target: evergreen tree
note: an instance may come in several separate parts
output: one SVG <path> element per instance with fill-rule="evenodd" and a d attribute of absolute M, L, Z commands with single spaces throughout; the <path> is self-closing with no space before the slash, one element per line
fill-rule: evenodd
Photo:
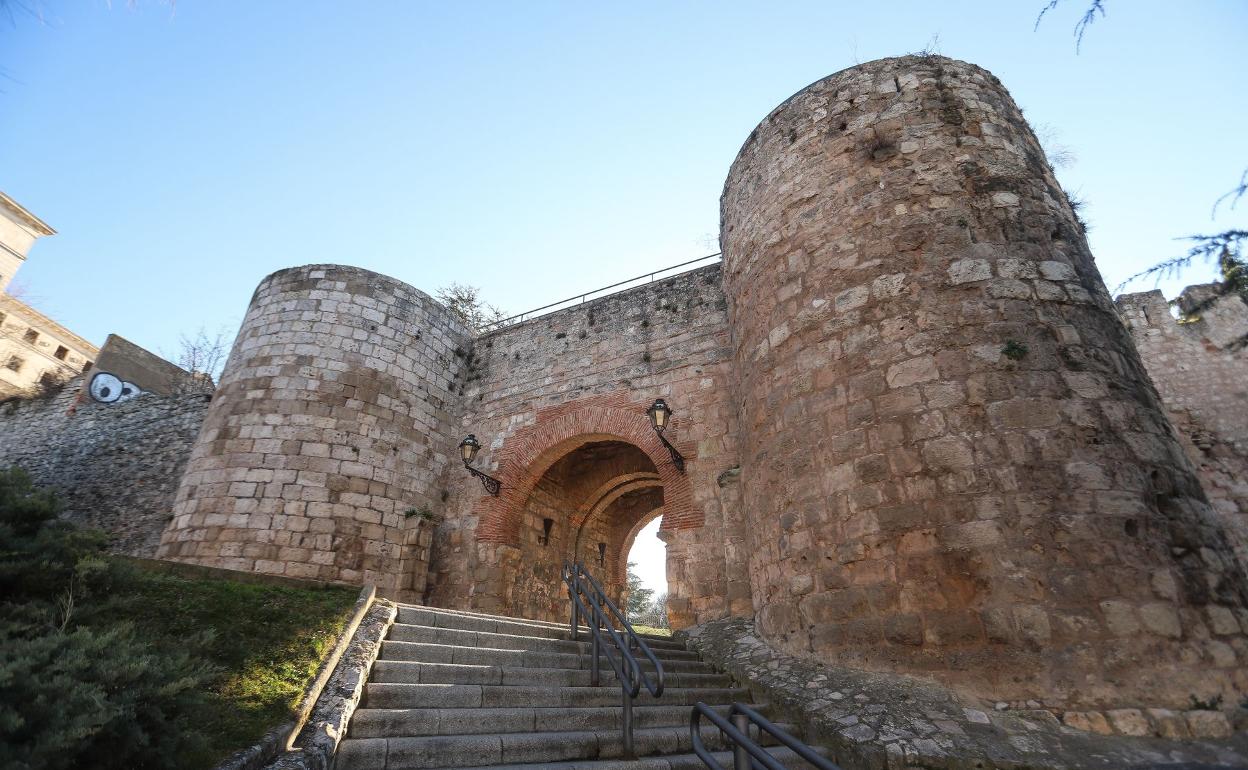
<path fill-rule="evenodd" d="M 641 579 L 635 572 L 636 563 L 629 562 L 627 566 L 627 579 L 628 593 L 627 612 L 630 622 L 637 620 L 647 613 L 652 602 L 654 591 L 643 586 Z"/>

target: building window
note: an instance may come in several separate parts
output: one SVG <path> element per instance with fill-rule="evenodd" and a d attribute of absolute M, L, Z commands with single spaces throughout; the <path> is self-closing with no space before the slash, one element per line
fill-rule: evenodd
<path fill-rule="evenodd" d="M 69 351 L 65 346 L 58 346 L 54 354 L 55 358 L 63 361 L 67 358 Z"/>
<path fill-rule="evenodd" d="M 38 331 L 30 327 L 25 333 L 23 337 L 24 342 L 34 345 L 37 342 L 39 335 Z"/>
<path fill-rule="evenodd" d="M 19 372 L 24 362 L 19 356 L 14 355 L 10 357 L 5 366 L 9 369 L 15 372 Z"/>

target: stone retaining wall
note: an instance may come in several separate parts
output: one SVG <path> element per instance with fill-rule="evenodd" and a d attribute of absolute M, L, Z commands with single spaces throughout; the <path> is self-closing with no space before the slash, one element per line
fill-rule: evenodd
<path fill-rule="evenodd" d="M 210 403 L 204 394 L 169 395 L 144 394 L 123 403 L 78 402 L 82 378 L 74 379 L 54 396 L 0 404 L 0 467 L 15 465 L 26 470 L 37 485 L 55 489 L 64 503 L 66 518 L 111 533 L 113 552 L 142 557 L 154 556 L 162 533 L 171 518 L 176 487 Z"/>
<path fill-rule="evenodd" d="M 944 768 L 948 770 L 1091 770 L 1095 768 L 1248 767 L 1248 735 L 1242 731 L 1248 712 L 1230 705 L 1225 711 L 1204 709 L 1181 712 L 1160 709 L 1126 708 L 1102 712 L 1065 712 L 1045 709 L 1039 702 L 991 702 L 965 697 L 933 683 L 893 674 L 871 673 L 785 654 L 763 641 L 751 618 L 729 618 L 688 629 L 689 647 L 751 689 L 754 700 L 771 704 L 784 719 L 802 726 L 807 742 L 831 748 L 833 760 L 846 770 L 879 770 L 899 768 Z M 1230 713 L 1241 730 L 1233 735 Z"/>

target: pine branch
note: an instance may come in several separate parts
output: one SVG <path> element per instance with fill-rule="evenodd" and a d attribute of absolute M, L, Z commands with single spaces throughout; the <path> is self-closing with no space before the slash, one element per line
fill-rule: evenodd
<path fill-rule="evenodd" d="M 1245 169 L 1236 187 L 1221 196 L 1216 200 L 1211 215 L 1216 216 L 1217 210 L 1220 205 L 1229 198 L 1230 200 L 1230 208 L 1234 209 L 1240 200 L 1248 191 L 1248 169 Z"/>

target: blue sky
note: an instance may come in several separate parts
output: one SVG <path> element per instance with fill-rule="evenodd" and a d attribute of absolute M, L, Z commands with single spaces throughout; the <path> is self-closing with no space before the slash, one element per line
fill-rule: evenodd
<path fill-rule="evenodd" d="M 1071 31 L 1085 0 L 1066 0 L 1036 32 L 1032 26 L 1041 0 L 889 3 L 487 3 L 201 2 L 7 0 L 14 17 L 0 24 L 0 187 L 60 231 L 37 244 L 19 280 L 42 308 L 97 344 L 114 330 L 154 350 L 171 350 L 180 332 L 236 325 L 257 281 L 273 269 L 311 262 L 346 262 L 390 274 L 431 292 L 451 281 L 477 284 L 495 304 L 516 312 L 715 250 L 718 197 L 728 166 L 750 130 L 773 106 L 815 79 L 860 61 L 920 50 L 936 39 L 940 52 L 987 66 L 1005 82 L 1034 124 L 1049 126 L 1078 159 L 1059 173 L 1068 189 L 1087 200 L 1094 250 L 1111 287 L 1136 268 L 1180 251 L 1175 236 L 1242 223 L 1248 204 L 1211 222 L 1210 207 L 1248 165 L 1244 142 L 1247 3 L 1237 0 L 1189 3 L 1112 0 L 1076 56 Z M 22 12 L 21 5 L 36 5 L 44 20 Z"/>
<path fill-rule="evenodd" d="M 1087 201 L 1093 249 L 1111 288 L 1129 273 L 1182 250 L 1175 236 L 1243 224 L 1248 204 L 1211 222 L 1210 207 L 1247 166 L 1244 32 L 1248 24 L 1248 2 L 1107 0 L 1109 16 L 1093 24 L 1077 56 L 1071 30 L 1086 0 L 1067 0 L 1034 32 L 1040 0 L 961 2 L 400 3 L 139 1 L 7 0 L 12 20 L 0 20 L 0 187 L 60 231 L 37 244 L 19 279 L 36 304 L 96 344 L 115 331 L 155 351 L 173 351 L 179 333 L 226 327 L 231 338 L 256 283 L 273 269 L 313 262 L 343 262 L 383 272 L 431 292 L 451 281 L 476 284 L 493 303 L 516 312 L 716 250 L 719 193 L 729 165 L 743 140 L 772 107 L 810 82 L 857 62 L 931 48 L 988 67 L 1003 80 L 1031 119 L 1078 158 L 1058 173 L 1067 189 Z M 1211 273 L 1200 268 L 1184 282 L 1205 281 Z"/>

